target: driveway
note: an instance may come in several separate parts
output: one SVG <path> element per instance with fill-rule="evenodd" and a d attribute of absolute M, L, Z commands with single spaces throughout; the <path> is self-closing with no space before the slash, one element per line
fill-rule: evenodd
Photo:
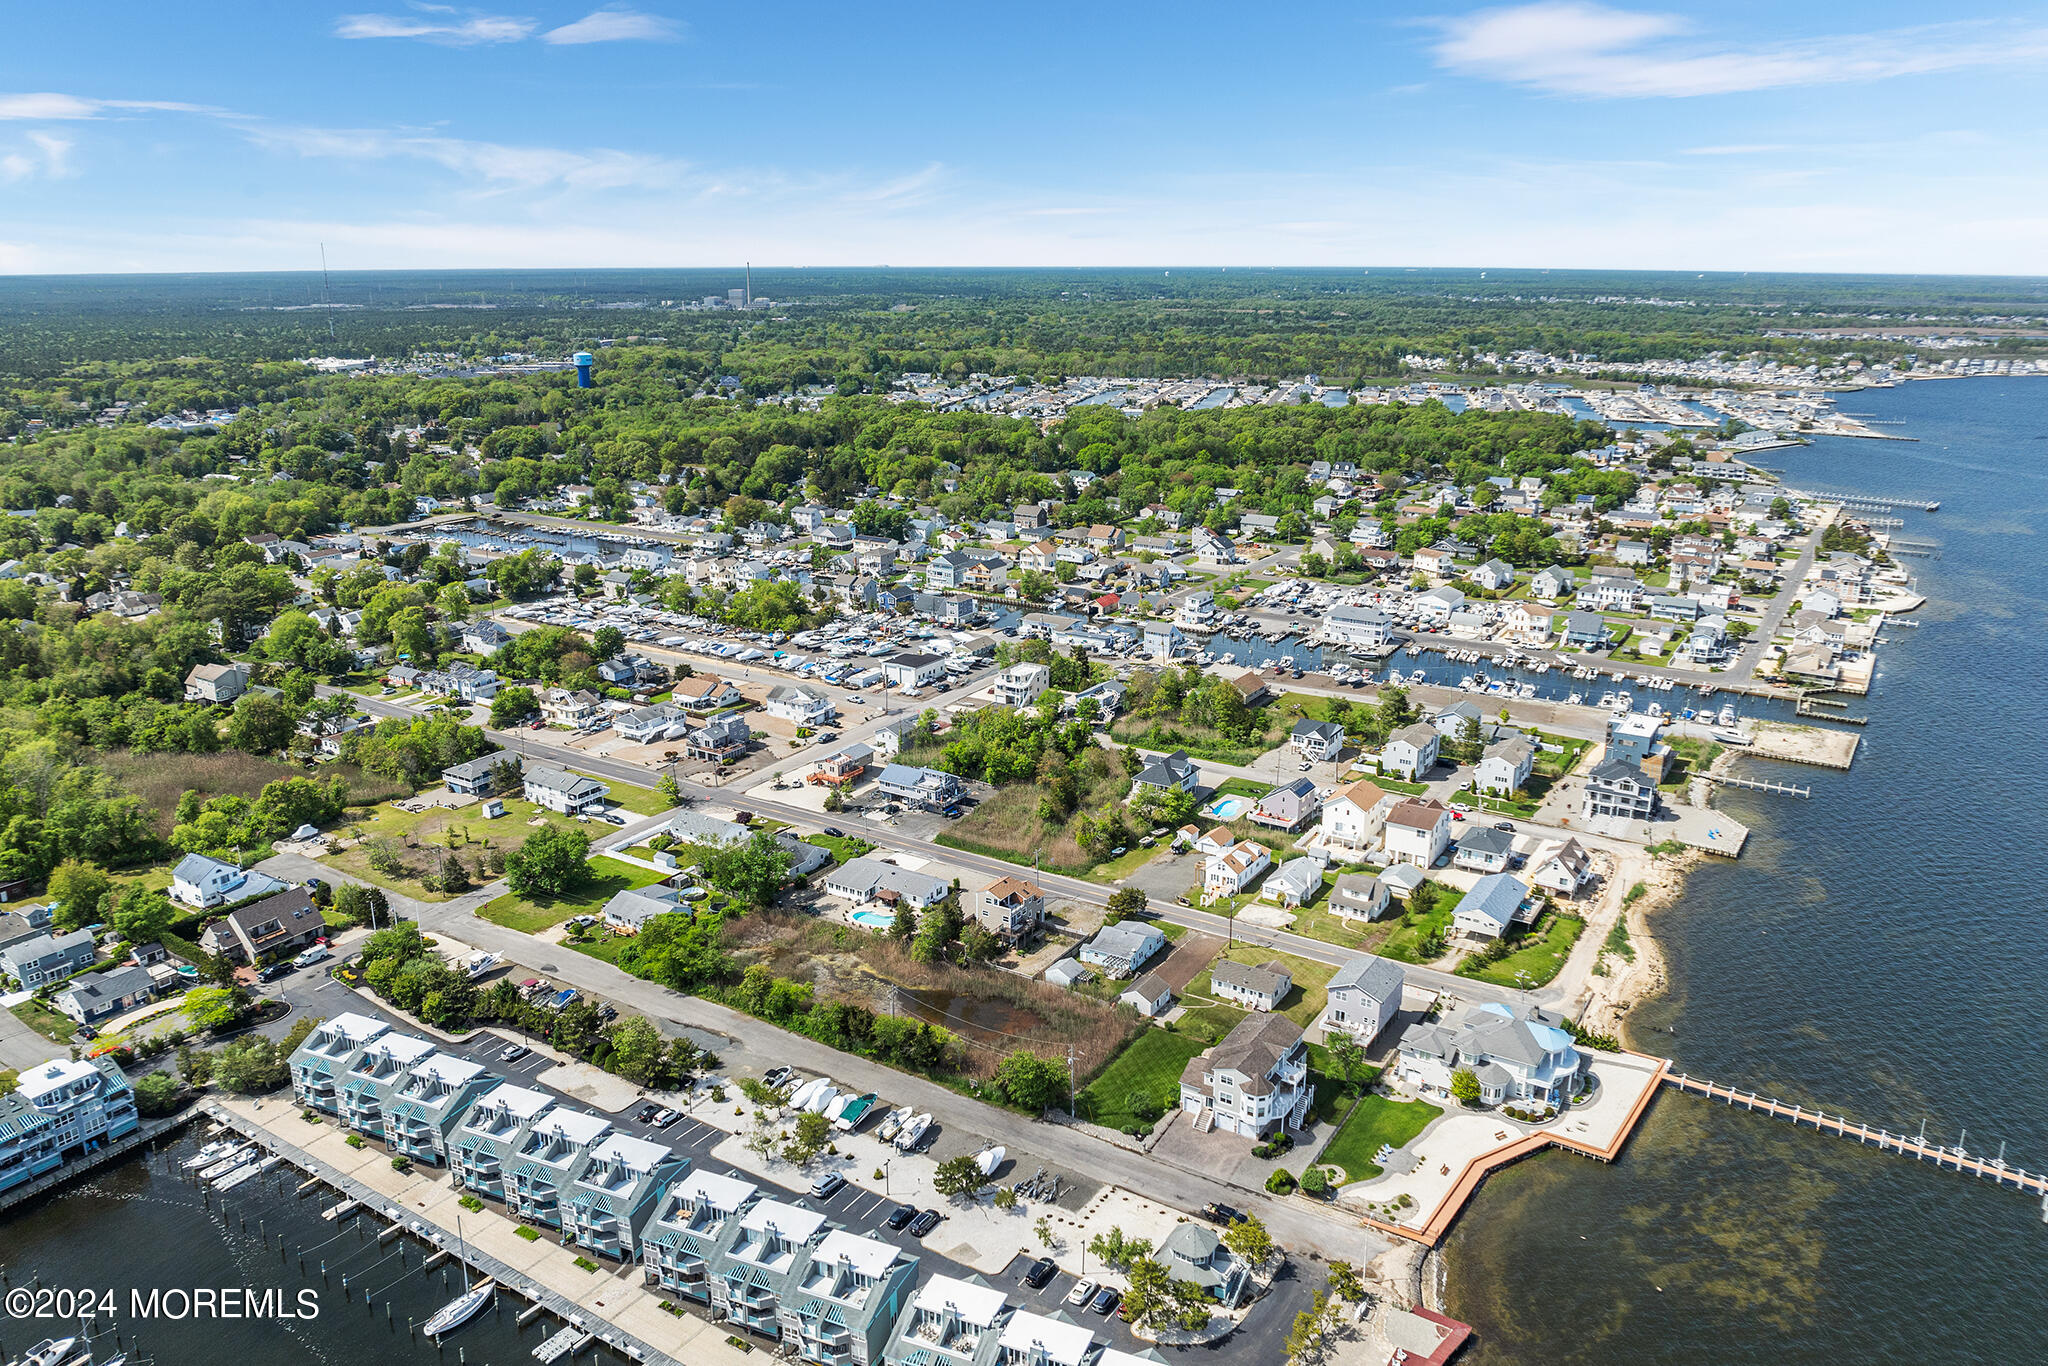
<path fill-rule="evenodd" d="M 0 1068 L 23 1070 L 42 1062 L 67 1056 L 67 1049 L 36 1033 L 10 1011 L 0 1010 Z"/>

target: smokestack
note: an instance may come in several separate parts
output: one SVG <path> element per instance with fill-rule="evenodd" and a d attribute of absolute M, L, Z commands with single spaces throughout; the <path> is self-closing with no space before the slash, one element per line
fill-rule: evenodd
<path fill-rule="evenodd" d="M 751 266 L 749 261 L 745 266 L 745 304 L 749 309 L 751 306 Z"/>

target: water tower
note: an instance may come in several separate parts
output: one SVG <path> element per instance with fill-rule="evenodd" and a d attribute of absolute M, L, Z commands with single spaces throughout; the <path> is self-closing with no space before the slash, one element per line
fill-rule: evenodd
<path fill-rule="evenodd" d="M 577 374 L 577 387 L 587 389 L 592 387 L 592 367 L 595 359 L 590 352 L 579 352 L 574 355 L 573 360 Z"/>

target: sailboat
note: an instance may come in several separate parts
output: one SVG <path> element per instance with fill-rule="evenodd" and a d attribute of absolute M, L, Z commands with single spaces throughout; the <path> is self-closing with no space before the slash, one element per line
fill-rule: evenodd
<path fill-rule="evenodd" d="M 463 1326 L 495 1297 L 495 1280 L 487 1278 L 473 1286 L 469 1285 L 466 1255 L 458 1218 L 458 1256 L 463 1268 L 465 1290 L 425 1322 L 422 1328 L 429 1337 L 437 1339 Z"/>

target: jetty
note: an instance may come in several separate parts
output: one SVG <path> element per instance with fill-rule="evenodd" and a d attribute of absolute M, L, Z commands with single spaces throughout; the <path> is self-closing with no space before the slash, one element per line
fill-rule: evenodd
<path fill-rule="evenodd" d="M 1707 781 L 1727 786 L 1804 798 L 1811 798 L 1811 788 L 1764 779 L 1747 778 L 1721 774 L 1703 775 Z"/>
<path fill-rule="evenodd" d="M 2028 1171 L 2005 1163 L 2001 1157 L 1989 1160 L 1969 1154 L 1963 1147 L 1927 1143 L 1923 1136 L 1909 1137 L 1818 1110 L 1810 1110 L 1719 1083 L 1665 1071 L 1660 1078 L 1664 1084 L 1695 1095 L 1790 1121 L 1794 1126 L 1811 1125 L 1814 1130 L 1934 1164 L 1938 1167 L 1984 1179 L 2048 1198 L 2048 1174 Z"/>

